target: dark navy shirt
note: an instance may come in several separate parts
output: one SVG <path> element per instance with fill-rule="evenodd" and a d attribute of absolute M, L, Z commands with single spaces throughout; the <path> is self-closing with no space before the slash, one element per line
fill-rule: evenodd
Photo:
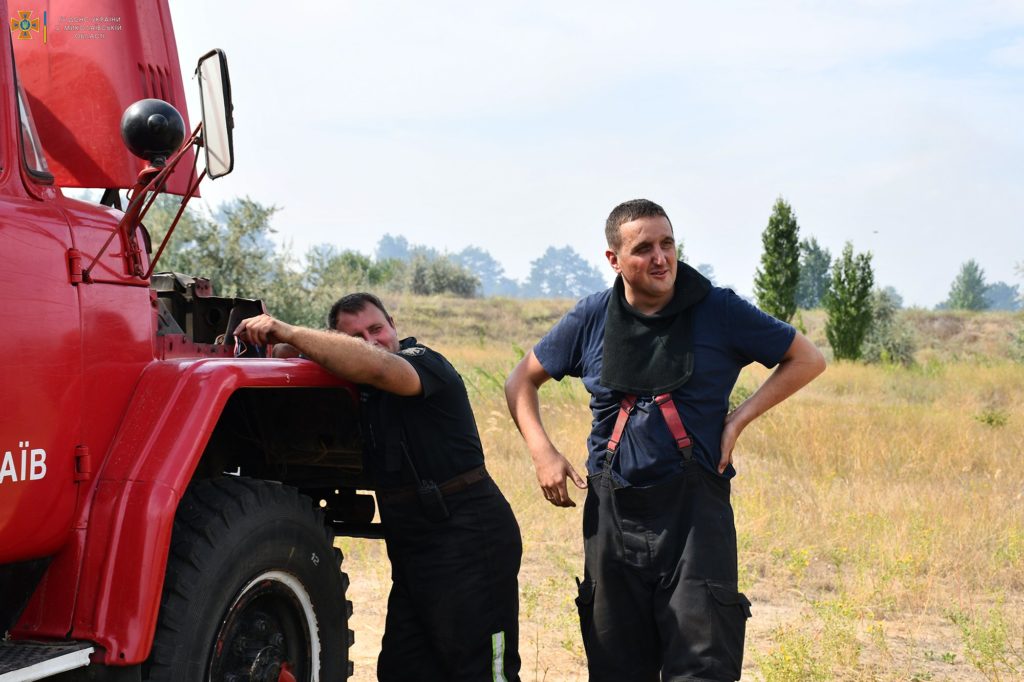
<path fill-rule="evenodd" d="M 362 387 L 361 394 L 369 435 L 364 447 L 368 456 L 368 467 L 378 487 L 387 488 L 414 483 L 414 477 L 401 448 L 402 440 L 420 478 L 441 483 L 485 463 L 476 423 L 463 380 L 446 357 L 411 338 L 401 340 L 399 355 L 411 364 L 421 380 L 422 393 L 415 396 L 399 396 L 368 387 Z"/>
<path fill-rule="evenodd" d="M 731 392 L 741 369 L 755 360 L 770 369 L 782 359 L 796 334 L 793 327 L 763 312 L 728 289 L 712 288 L 711 292 L 694 306 L 693 342 L 694 370 L 689 381 L 671 394 L 684 425 L 694 442 L 694 457 L 715 474 L 721 457 L 721 437 Z M 592 430 L 588 440 L 587 472 L 594 474 L 601 470 L 623 393 L 600 386 L 606 311 L 612 288 L 582 299 L 534 347 L 534 354 L 549 375 L 558 381 L 565 376 L 580 377 L 591 396 Z M 631 484 L 646 485 L 678 471 L 683 464 L 668 427 L 652 396 L 639 396 L 635 411 L 628 421 L 612 464 L 612 471 Z M 736 473 L 730 464 L 724 476 L 731 478 Z"/>

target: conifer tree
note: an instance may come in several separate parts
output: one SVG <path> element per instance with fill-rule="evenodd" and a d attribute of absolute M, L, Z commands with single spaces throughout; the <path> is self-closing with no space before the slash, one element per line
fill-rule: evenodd
<path fill-rule="evenodd" d="M 790 321 L 796 309 L 796 294 L 800 273 L 798 239 L 799 227 L 791 206 L 780 196 L 775 203 L 767 226 L 762 235 L 763 250 L 760 265 L 755 273 L 754 292 L 758 306 L 770 314 L 784 321 Z"/>
<path fill-rule="evenodd" d="M 831 256 L 830 252 L 819 245 L 814 237 L 800 241 L 800 271 L 797 292 L 797 304 L 799 308 L 810 309 L 819 307 L 828 288 L 830 277 Z"/>
<path fill-rule="evenodd" d="M 989 305 L 986 295 L 987 287 L 984 276 L 984 271 L 973 258 L 964 263 L 952 284 L 948 298 L 943 307 L 952 309 L 977 311 L 987 309 Z"/>
<path fill-rule="evenodd" d="M 827 312 L 826 335 L 836 359 L 857 360 L 861 354 L 861 348 L 872 321 L 872 304 L 871 295 L 874 279 L 870 252 L 854 255 L 852 244 L 847 242 L 840 257 L 833 265 L 830 286 L 824 300 L 824 306 Z"/>

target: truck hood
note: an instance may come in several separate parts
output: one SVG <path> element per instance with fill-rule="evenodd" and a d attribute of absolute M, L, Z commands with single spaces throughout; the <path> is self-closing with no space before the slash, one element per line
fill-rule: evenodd
<path fill-rule="evenodd" d="M 189 126 L 179 61 L 167 0 L 39 0 L 29 4 L 31 10 L 17 10 L 8 3 L 19 82 L 26 94 L 50 170 L 57 184 L 64 187 L 131 188 L 145 162 L 128 152 L 120 136 L 120 116 L 129 105 L 142 98 L 158 98 L 169 102 L 178 109 Z M 171 179 L 167 190 L 180 195 L 186 192 L 194 157 L 189 153 Z"/>

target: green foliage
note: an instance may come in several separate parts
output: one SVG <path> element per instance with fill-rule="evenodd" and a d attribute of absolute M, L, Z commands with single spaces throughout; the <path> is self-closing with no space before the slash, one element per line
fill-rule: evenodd
<path fill-rule="evenodd" d="M 209 278 L 217 295 L 262 299 L 270 311 L 283 320 L 315 326 L 322 326 L 323 313 L 318 311 L 314 292 L 307 285 L 306 278 L 289 247 L 279 248 L 270 237 L 275 233 L 269 222 L 278 210 L 246 197 L 228 202 L 220 206 L 213 216 L 207 216 L 190 208 L 184 212 L 157 266 L 157 270 L 177 272 Z M 178 199 L 164 194 L 154 204 L 145 221 L 154 239 L 154 248 L 164 236 L 178 208 Z"/>
<path fill-rule="evenodd" d="M 985 298 L 987 305 L 987 309 L 993 310 L 1012 311 L 1020 310 L 1022 308 L 1021 297 L 1022 293 L 1020 287 L 1016 285 L 1011 285 L 1002 281 L 998 281 L 986 287 Z"/>
<path fill-rule="evenodd" d="M 734 387 L 729 398 L 729 411 L 731 412 L 738 408 L 740 404 L 741 404 L 751 396 L 754 391 L 745 384 L 737 383 Z"/>
<path fill-rule="evenodd" d="M 302 308 L 288 317 L 277 307 L 272 308 L 272 312 L 292 322 L 315 328 L 325 327 L 327 312 L 332 304 L 343 295 L 358 290 L 389 290 L 397 288 L 405 274 L 405 264 L 395 259 L 375 261 L 360 253 L 348 250 L 340 251 L 334 245 L 322 244 L 310 248 L 306 255 L 306 267 L 300 278 L 300 283 L 292 289 L 292 297 Z"/>
<path fill-rule="evenodd" d="M 754 292 L 758 306 L 770 314 L 784 321 L 789 321 L 796 309 L 796 299 L 800 270 L 798 240 L 799 228 L 796 217 L 788 203 L 780 196 L 775 203 L 767 226 L 762 235 L 763 250 L 760 265 L 755 273 Z"/>
<path fill-rule="evenodd" d="M 1007 564 L 1012 568 L 1018 565 L 1024 566 L 1024 528 L 1011 528 L 1006 531 L 1005 541 L 1001 541 L 999 546 L 996 551 L 995 556 L 996 559 Z"/>
<path fill-rule="evenodd" d="M 852 604 L 842 597 L 831 599 L 824 599 L 813 602 L 813 609 L 823 623 L 822 644 L 832 670 L 851 669 L 858 667 L 862 646 L 856 637 L 858 616 Z"/>
<path fill-rule="evenodd" d="M 188 252 L 188 247 L 200 233 L 210 229 L 209 220 L 189 207 L 182 215 L 165 249 L 156 265 L 155 271 L 169 271 L 187 273 L 192 260 Z M 171 195 L 163 194 L 156 199 L 145 217 L 144 223 L 151 236 L 154 257 L 159 248 L 179 208 L 179 199 Z"/>
<path fill-rule="evenodd" d="M 267 287 L 288 265 L 289 254 L 277 254 L 277 249 L 270 236 L 274 233 L 269 221 L 277 210 L 274 206 L 267 207 L 247 197 L 222 204 L 214 220 L 192 210 L 185 211 L 157 266 L 157 270 L 178 272 L 210 278 L 218 295 L 254 298 L 262 297 Z M 164 194 L 154 204 L 145 220 L 156 246 L 163 238 L 178 208 L 178 199 Z"/>
<path fill-rule="evenodd" d="M 412 293 L 420 295 L 430 295 L 448 293 L 465 298 L 471 298 L 475 296 L 480 283 L 477 277 L 447 257 L 438 257 L 432 259 L 422 255 L 415 255 L 409 264 L 410 272 L 409 289 Z"/>
<path fill-rule="evenodd" d="M 807 328 L 802 315 L 798 309 L 793 324 L 800 333 L 806 335 L 807 333 Z"/>
<path fill-rule="evenodd" d="M 862 358 L 868 363 L 896 364 L 908 367 L 914 363 L 914 354 L 916 350 L 916 341 L 912 330 L 898 315 L 898 305 L 891 295 L 891 287 L 884 289 L 875 289 L 871 298 L 872 319 L 871 324 L 862 346 Z"/>
<path fill-rule="evenodd" d="M 925 659 L 931 661 L 938 661 L 950 665 L 956 664 L 957 657 L 956 653 L 948 651 L 939 653 L 932 650 L 925 650 L 924 655 Z"/>
<path fill-rule="evenodd" d="M 505 276 L 503 267 L 490 253 L 476 246 L 468 246 L 453 257 L 454 261 L 477 277 L 480 282 L 480 291 L 485 296 L 515 296 L 519 294 L 519 286 L 517 282 Z"/>
<path fill-rule="evenodd" d="M 861 347 L 872 321 L 872 310 L 871 293 L 874 281 L 870 252 L 854 255 L 852 244 L 847 242 L 840 257 L 833 266 L 830 286 L 823 302 L 827 313 L 826 334 L 836 359 L 858 359 L 861 355 Z"/>
<path fill-rule="evenodd" d="M 984 276 L 984 271 L 974 259 L 970 259 L 963 264 L 957 276 L 953 282 L 947 299 L 944 303 L 943 307 L 956 310 L 970 310 L 975 311 L 987 309 L 989 305 L 986 295 L 987 286 Z"/>
<path fill-rule="evenodd" d="M 896 309 L 902 309 L 904 306 L 904 300 L 902 296 L 895 287 L 890 285 L 882 288 L 882 291 Z"/>
<path fill-rule="evenodd" d="M 1020 314 L 1018 320 L 1017 327 L 1011 339 L 1010 348 L 1010 354 L 1011 358 L 1020 363 L 1024 363 L 1024 314 Z"/>
<path fill-rule="evenodd" d="M 375 256 L 377 261 L 385 261 L 389 260 L 406 261 L 412 257 L 411 248 L 407 239 L 403 236 L 394 236 L 389 233 L 385 233 L 380 239 L 377 246 Z"/>
<path fill-rule="evenodd" d="M 992 427 L 1001 427 L 1007 425 L 1009 418 L 1009 414 L 1004 410 L 999 408 L 989 407 L 974 415 L 975 420 L 985 425 Z"/>
<path fill-rule="evenodd" d="M 1018 276 L 1024 279 L 1024 260 L 1015 265 L 1015 271 Z M 1018 288 L 1019 295 L 1018 296 L 1018 303 L 1021 308 L 1024 308 L 1024 289 Z"/>
<path fill-rule="evenodd" d="M 684 240 L 682 236 L 677 236 L 676 239 L 677 240 L 676 247 L 676 256 L 679 261 L 687 262 L 687 258 L 685 253 Z"/>
<path fill-rule="evenodd" d="M 815 640 L 810 636 L 790 626 L 784 626 L 775 630 L 772 635 L 773 645 L 768 654 L 758 660 L 758 666 L 765 682 L 824 682 L 831 679 L 831 671 L 815 650 Z"/>
<path fill-rule="evenodd" d="M 983 615 L 969 613 L 963 610 L 953 610 L 946 615 L 956 625 L 963 643 L 967 660 L 989 680 L 1003 680 L 1003 675 L 1014 675 L 1024 672 L 1024 632 L 1014 634 L 1004 612 L 1004 605 L 1000 602 L 991 608 L 988 613 Z"/>
<path fill-rule="evenodd" d="M 828 289 L 830 281 L 831 254 L 828 250 L 820 247 L 815 238 L 811 237 L 800 242 L 799 275 L 796 297 L 796 303 L 799 308 L 810 309 L 820 307 L 824 296 Z"/>
<path fill-rule="evenodd" d="M 607 287 L 604 278 L 598 270 L 579 255 L 572 247 L 567 245 L 561 248 L 549 247 L 541 257 L 531 262 L 531 270 L 528 279 L 523 288 L 526 296 L 553 298 L 578 298 Z"/>
<path fill-rule="evenodd" d="M 316 328 L 324 327 L 326 311 L 340 296 L 358 290 L 410 291 L 421 294 L 445 293 L 463 297 L 475 296 L 479 281 L 471 272 L 432 250 L 409 245 L 405 238 L 385 235 L 377 251 L 410 256 L 408 262 L 395 257 L 372 259 L 355 251 L 338 249 L 331 245 L 316 245 L 307 252 L 304 264 L 294 257 L 289 247 L 278 247 L 271 237 L 274 231 L 269 223 L 277 210 L 247 198 L 225 203 L 210 217 L 190 208 L 184 212 L 158 264 L 159 271 L 172 271 L 210 278 L 217 295 L 262 299 L 273 314 L 286 321 Z M 178 199 L 165 195 L 156 200 L 145 221 L 152 234 L 155 250 L 163 238 L 178 208 Z"/>
<path fill-rule="evenodd" d="M 812 634 L 805 629 L 788 626 L 777 628 L 772 634 L 772 647 L 766 655 L 757 659 L 758 666 L 765 682 L 806 682 L 842 679 L 859 679 L 864 667 L 860 660 L 862 646 L 858 641 L 856 635 L 859 618 L 851 604 L 843 598 L 815 601 L 811 604 L 816 632 Z"/>

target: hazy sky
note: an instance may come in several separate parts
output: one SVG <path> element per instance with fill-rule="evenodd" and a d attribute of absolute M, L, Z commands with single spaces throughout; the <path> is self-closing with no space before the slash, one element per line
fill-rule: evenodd
<path fill-rule="evenodd" d="M 473 244 L 492 252 L 512 278 L 523 278 L 547 245 L 570 245 L 605 272 L 603 221 L 614 204 L 643 196 L 665 206 L 693 264 L 711 263 L 718 281 L 749 295 L 761 250 L 760 237 L 776 197 L 783 196 L 794 208 L 803 236 L 814 236 L 836 256 L 846 240 L 874 254 L 877 284 L 896 286 L 909 304 L 932 306 L 944 299 L 961 263 L 975 257 L 991 280 L 1020 284 L 1012 265 L 1024 259 L 1024 4 L 1021 0 L 648 2 L 443 2 L 292 2 L 171 0 L 180 56 L 188 74 L 203 51 L 220 46 L 228 56 L 234 93 L 236 172 L 203 188 L 209 203 L 245 195 L 282 208 L 273 225 L 298 253 L 321 241 L 370 253 L 385 232 L 451 252 Z"/>

